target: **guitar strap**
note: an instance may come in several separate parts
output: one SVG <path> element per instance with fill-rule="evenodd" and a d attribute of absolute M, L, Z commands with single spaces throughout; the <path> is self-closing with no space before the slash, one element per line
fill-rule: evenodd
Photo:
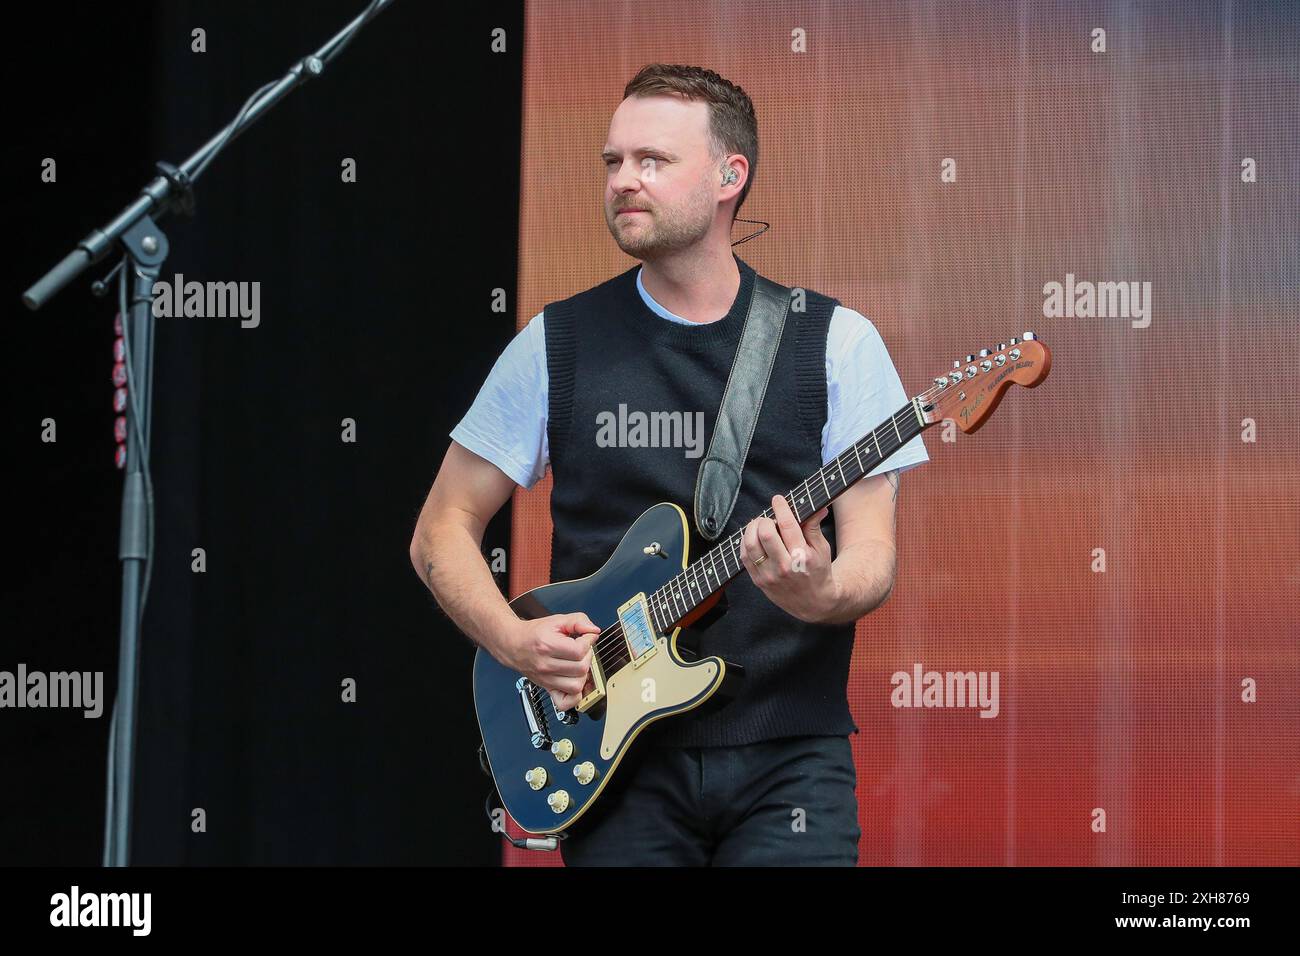
<path fill-rule="evenodd" d="M 708 541 L 714 541 L 726 526 L 737 500 L 743 469 L 758 416 L 760 412 L 789 309 L 792 290 L 755 274 L 749 306 L 731 370 L 724 391 L 708 451 L 701 464 L 695 488 L 694 512 L 697 530 Z"/>

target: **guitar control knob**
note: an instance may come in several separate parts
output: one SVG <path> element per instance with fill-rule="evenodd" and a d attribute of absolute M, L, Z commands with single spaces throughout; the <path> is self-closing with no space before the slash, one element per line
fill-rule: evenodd
<path fill-rule="evenodd" d="M 555 813 L 559 814 L 563 812 L 568 808 L 570 801 L 569 793 L 562 789 L 552 793 L 547 796 L 547 803 Z"/>
<path fill-rule="evenodd" d="M 547 774 L 545 769 L 541 767 L 536 767 L 527 771 L 524 776 L 526 781 L 532 790 L 539 790 L 544 787 L 547 781 Z"/>
<path fill-rule="evenodd" d="M 564 762 L 570 759 L 574 751 L 574 745 L 570 739 L 564 738 L 553 743 L 551 747 L 551 753 L 560 762 Z"/>
<path fill-rule="evenodd" d="M 590 784 L 595 777 L 596 771 L 594 763 L 590 761 L 586 761 L 574 767 L 573 772 L 575 777 L 580 784 L 585 785 Z"/>

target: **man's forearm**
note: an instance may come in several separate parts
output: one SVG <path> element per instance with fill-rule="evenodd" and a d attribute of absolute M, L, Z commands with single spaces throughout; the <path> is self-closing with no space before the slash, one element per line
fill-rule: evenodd
<path fill-rule="evenodd" d="M 410 557 L 414 566 L 444 612 L 472 640 L 496 656 L 501 637 L 520 620 L 502 596 L 477 543 L 463 525 L 447 522 L 420 527 Z"/>
<path fill-rule="evenodd" d="M 838 602 L 832 611 L 821 623 L 842 624 L 856 621 L 883 603 L 892 591 L 896 561 L 896 549 L 885 540 L 864 542 L 845 549 L 838 554 L 831 564 L 831 572 L 839 588 L 840 594 Z"/>

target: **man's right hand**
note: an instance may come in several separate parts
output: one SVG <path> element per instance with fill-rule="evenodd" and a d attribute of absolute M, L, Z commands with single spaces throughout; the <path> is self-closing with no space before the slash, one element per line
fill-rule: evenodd
<path fill-rule="evenodd" d="M 587 686 L 592 659 L 592 646 L 601 630 L 581 611 L 518 622 L 520 626 L 508 634 L 502 649 L 501 662 L 549 692 L 558 710 L 568 710 L 580 701 Z"/>

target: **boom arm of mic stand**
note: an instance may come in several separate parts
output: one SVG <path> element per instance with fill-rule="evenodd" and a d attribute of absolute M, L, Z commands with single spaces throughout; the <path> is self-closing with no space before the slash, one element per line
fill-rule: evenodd
<path fill-rule="evenodd" d="M 106 225 L 92 232 L 71 252 L 24 293 L 23 302 L 31 310 L 36 311 L 93 263 L 100 261 L 131 227 L 148 214 L 157 222 L 174 208 L 192 208 L 193 198 L 189 187 L 220 149 L 233 140 L 295 87 L 322 73 L 324 66 L 340 53 L 356 32 L 378 13 L 392 4 L 395 0 L 372 0 L 371 4 L 316 52 L 296 62 L 282 78 L 257 95 L 235 119 L 178 167 L 159 165 L 164 171 L 143 189 L 141 195 Z"/>

